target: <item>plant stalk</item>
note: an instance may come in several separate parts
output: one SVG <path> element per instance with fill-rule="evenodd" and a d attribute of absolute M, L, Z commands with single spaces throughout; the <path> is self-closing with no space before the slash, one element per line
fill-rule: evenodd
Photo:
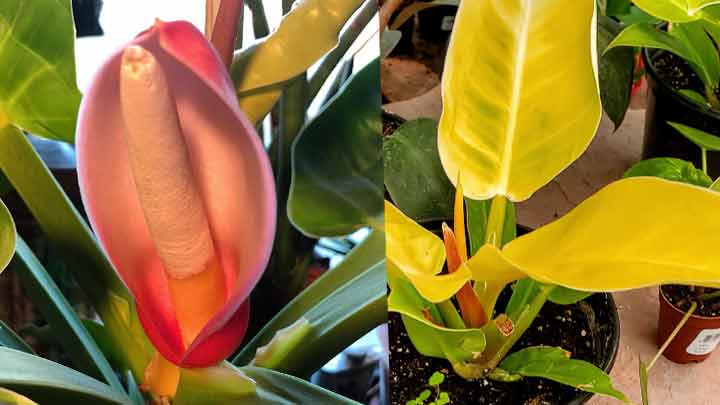
<path fill-rule="evenodd" d="M 507 355 L 512 348 L 523 335 L 531 325 L 546 302 L 548 298 L 556 286 L 552 285 L 547 285 L 542 288 L 540 292 L 521 313 L 517 321 L 514 326 L 512 333 L 503 340 L 499 348 L 495 351 L 490 359 L 486 364 L 487 368 L 493 369 L 497 367 Z"/>
<path fill-rule="evenodd" d="M 715 93 L 715 89 L 710 87 L 706 87 L 705 89 L 705 93 L 709 103 L 713 109 L 718 110 L 720 110 L 720 100 L 716 94 Z"/>
<path fill-rule="evenodd" d="M 650 371 L 653 366 L 659 358 L 679 332 L 684 326 L 698 307 L 698 303 L 695 301 L 693 301 L 690 308 L 681 320 L 677 325 L 673 331 L 663 344 L 652 360 L 646 368 L 648 372 Z"/>
<path fill-rule="evenodd" d="M 449 300 L 436 304 L 439 311 L 442 316 L 445 326 L 451 329 L 465 329 L 466 325 L 457 310 L 453 303 Z"/>
<path fill-rule="evenodd" d="M 245 2 L 252 14 L 253 30 L 255 38 L 258 39 L 269 35 L 270 31 L 262 0 L 245 0 Z"/>
<path fill-rule="evenodd" d="M 486 244 L 490 244 L 499 248 L 502 247 L 503 233 L 505 222 L 508 201 L 506 197 L 501 195 L 496 195 L 492 200 L 490 212 L 488 217 L 486 235 Z"/>
<path fill-rule="evenodd" d="M 703 148 L 701 148 L 701 155 L 702 165 L 702 169 L 705 174 L 708 174 L 708 170 L 707 153 L 707 149 Z"/>

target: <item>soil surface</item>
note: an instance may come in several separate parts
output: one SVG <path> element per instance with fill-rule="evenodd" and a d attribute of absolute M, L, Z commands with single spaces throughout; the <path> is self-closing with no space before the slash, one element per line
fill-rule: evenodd
<path fill-rule="evenodd" d="M 683 311 L 688 311 L 691 305 L 692 300 L 696 299 L 699 295 L 715 293 L 718 289 L 672 285 L 666 285 L 661 287 L 664 295 L 672 305 Z M 698 306 L 694 314 L 706 317 L 716 317 L 720 316 L 720 297 L 701 301 Z"/>
<path fill-rule="evenodd" d="M 389 313 L 390 343 L 390 381 L 392 388 L 392 405 L 403 405 L 428 387 L 428 379 L 436 371 L 442 372 L 446 377 L 441 389 L 449 394 L 452 404 L 509 405 L 551 405 L 575 403 L 583 392 L 548 380 L 536 378 L 526 378 L 518 382 L 506 383 L 485 379 L 467 381 L 456 375 L 447 360 L 424 357 L 418 354 L 412 345 L 402 323 L 401 317 L 396 313 Z M 572 357 L 592 362 L 602 367 L 601 356 L 611 350 L 612 336 L 607 295 L 595 295 L 577 304 L 564 306 L 547 303 L 534 322 L 512 351 L 538 345 L 559 346 L 572 352 Z M 509 298 L 508 290 L 497 306 L 502 309 Z"/>
<path fill-rule="evenodd" d="M 679 90 L 687 89 L 695 91 L 704 96 L 705 92 L 703 83 L 695 72 L 685 60 L 669 52 L 659 52 L 651 57 L 652 62 L 655 69 L 661 78 L 667 83 L 671 85 L 674 89 Z M 720 96 L 720 90 L 716 89 L 715 94 Z"/>

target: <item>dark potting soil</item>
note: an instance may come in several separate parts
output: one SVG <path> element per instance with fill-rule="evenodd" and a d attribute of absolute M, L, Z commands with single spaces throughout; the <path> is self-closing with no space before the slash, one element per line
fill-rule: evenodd
<path fill-rule="evenodd" d="M 697 296 L 704 294 L 710 294 L 718 291 L 718 289 L 697 287 L 682 286 L 678 285 L 666 285 L 661 287 L 664 295 L 672 305 L 683 311 L 688 311 L 691 305 L 692 300 L 696 299 Z M 711 299 L 700 301 L 698 307 L 693 314 L 706 317 L 716 317 L 720 316 L 720 297 Z"/>
<path fill-rule="evenodd" d="M 658 52 L 652 58 L 653 66 L 663 80 L 677 90 L 689 89 L 697 92 L 703 96 L 705 93 L 703 83 L 695 72 L 685 60 L 669 52 Z M 715 93 L 720 96 L 720 90 L 716 89 Z"/>
<path fill-rule="evenodd" d="M 525 378 L 517 382 L 507 383 L 484 379 L 468 381 L 456 375 L 447 360 L 420 356 L 412 345 L 399 314 L 390 312 L 389 319 L 390 343 L 390 382 L 392 389 L 391 405 L 405 405 L 407 401 L 414 399 L 425 389 L 429 388 L 428 379 L 436 370 L 446 375 L 440 388 L 449 394 L 451 404 L 508 405 L 555 405 L 572 403 L 582 393 L 578 390 L 549 380 L 534 378 Z M 607 300 L 606 295 L 595 295 L 574 305 L 562 306 L 548 302 L 525 334 L 512 350 L 516 351 L 531 346 L 543 345 L 558 346 L 571 352 L 573 358 L 589 361 L 600 366 L 605 352 L 611 350 L 612 326 L 609 321 L 610 315 L 606 313 L 608 306 L 596 304 Z M 510 295 L 507 290 L 505 295 L 497 305 L 503 309 Z"/>

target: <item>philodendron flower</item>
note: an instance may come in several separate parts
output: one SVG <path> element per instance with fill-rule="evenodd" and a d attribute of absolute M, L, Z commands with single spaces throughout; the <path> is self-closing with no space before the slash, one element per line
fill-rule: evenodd
<path fill-rule="evenodd" d="M 203 35 L 187 22 L 157 23 L 112 56 L 95 77 L 82 103 L 77 136 L 78 170 L 84 203 L 93 228 L 112 263 L 136 299 L 138 315 L 150 340 L 165 359 L 183 367 L 203 367 L 225 359 L 242 340 L 247 326 L 249 311 L 248 297 L 267 264 L 274 236 L 276 208 L 272 171 L 259 136 L 240 110 L 228 73 L 217 53 Z"/>

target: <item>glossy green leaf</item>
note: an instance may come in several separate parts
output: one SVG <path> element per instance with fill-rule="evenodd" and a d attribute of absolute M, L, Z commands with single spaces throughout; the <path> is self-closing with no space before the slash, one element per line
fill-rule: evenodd
<path fill-rule="evenodd" d="M 713 181 L 703 171 L 696 168 L 692 163 L 676 158 L 654 158 L 639 162 L 630 168 L 624 175 L 624 177 L 634 177 L 649 176 L 696 185 L 703 187 L 709 187 Z"/>
<path fill-rule="evenodd" d="M 693 21 L 701 18 L 705 18 L 713 20 L 716 18 L 716 13 L 706 8 L 719 2 L 716 0 L 633 0 L 633 3 L 647 13 L 659 19 L 677 23 Z"/>
<path fill-rule="evenodd" d="M 0 3 L 0 84 L 0 117 L 6 115 L 8 121 L 32 133 L 49 138 L 69 142 L 73 142 L 77 114 L 81 96 L 76 86 L 74 43 L 74 25 L 69 0 L 39 0 L 27 1 L 7 0 Z"/>
<path fill-rule="evenodd" d="M 408 280 L 396 279 L 388 299 L 388 310 L 402 314 L 406 330 L 414 346 L 421 355 L 447 359 L 453 362 L 461 362 L 470 360 L 477 354 L 482 353 L 486 346 L 485 333 L 480 329 L 451 329 L 440 326 L 428 320 L 424 313 L 431 304 L 422 297 Z"/>
<path fill-rule="evenodd" d="M 37 405 L 35 402 L 26 397 L 9 390 L 0 387 L 0 404 L 7 405 Z"/>
<path fill-rule="evenodd" d="M 386 137 L 383 142 L 385 177 L 385 185 L 395 205 L 410 217 L 419 222 L 453 219 L 453 205 L 454 187 L 447 177 L 442 167 L 437 148 L 437 122 L 430 119 L 420 119 L 405 123 L 392 134 Z"/>
<path fill-rule="evenodd" d="M 130 399 L 120 391 L 115 390 L 97 380 L 61 365 L 33 355 L 7 348 L 0 348 L 0 386 L 10 389 L 28 397 L 41 404 L 75 404 L 79 405 L 120 404 L 131 404 Z"/>
<path fill-rule="evenodd" d="M 105 357 L 74 311 L 72 307 L 53 280 L 22 238 L 18 237 L 17 244 L 16 259 L 13 263 L 15 273 L 19 276 L 26 292 L 53 330 L 54 335 L 73 360 L 74 364 L 82 371 L 95 378 L 102 379 L 117 390 L 123 390 L 122 385 Z"/>
<path fill-rule="evenodd" d="M 616 21 L 609 17 L 603 16 L 598 18 L 598 49 L 601 54 L 599 58 L 599 83 L 603 108 L 615 125 L 616 130 L 623 121 L 630 102 L 631 91 L 633 83 L 635 61 L 633 48 L 619 48 L 603 54 L 607 47 L 622 30 L 622 26 Z"/>
<path fill-rule="evenodd" d="M 34 352 L 30 346 L 18 335 L 8 326 L 4 322 L 0 321 L 0 346 L 25 352 L 30 354 L 34 354 Z"/>
<path fill-rule="evenodd" d="M 255 367 L 243 367 L 239 369 L 257 384 L 257 395 L 259 399 L 249 403 L 261 405 L 317 404 L 358 405 L 358 403 L 321 388 L 301 379 L 275 371 L 267 369 Z"/>
<path fill-rule="evenodd" d="M 270 111 L 281 95 L 281 89 L 277 86 L 304 72 L 324 55 L 335 47 L 338 41 L 338 35 L 348 20 L 362 4 L 364 0 L 307 0 L 300 3 L 285 15 L 278 28 L 261 42 L 237 55 L 230 69 L 231 75 L 237 89 L 241 108 L 248 116 L 251 121 L 257 123 Z"/>
<path fill-rule="evenodd" d="M 595 0 L 584 0 L 569 2 L 560 0 L 511 2 L 505 0 L 461 1 L 443 73 L 443 112 L 439 127 L 439 150 L 444 169 L 453 183 L 461 173 L 466 196 L 475 199 L 490 199 L 498 194 L 516 202 L 525 200 L 569 165 L 586 149 L 595 133 L 602 113 L 597 78 Z M 558 15 L 573 15 L 561 24 L 556 23 Z"/>
<path fill-rule="evenodd" d="M 720 137 L 708 133 L 679 123 L 672 122 L 668 122 L 668 124 L 680 132 L 684 136 L 699 147 L 711 151 L 720 151 Z"/>
<path fill-rule="evenodd" d="M 325 364 L 348 346 L 377 326 L 387 321 L 386 282 L 387 284 L 385 262 L 377 264 L 363 272 L 336 290 L 304 314 L 302 318 L 307 321 L 300 339 L 288 339 L 283 342 L 293 346 L 289 348 L 269 346 L 276 351 L 256 356 L 255 360 L 259 366 L 272 366 L 273 369 L 303 378 L 308 378 Z"/>
<path fill-rule="evenodd" d="M 607 48 L 606 52 L 617 47 L 627 46 L 630 47 L 641 47 L 661 49 L 668 51 L 688 61 L 691 61 L 697 64 L 701 63 L 696 58 L 696 54 L 689 50 L 684 43 L 670 34 L 657 28 L 653 23 L 638 23 L 625 28 L 610 44 Z"/>
<path fill-rule="evenodd" d="M 560 348 L 539 346 L 527 348 L 514 353 L 506 357 L 500 365 L 500 368 L 510 373 L 520 375 L 524 377 L 539 377 L 548 379 L 586 391 L 615 398 L 626 403 L 631 403 L 624 394 L 613 387 L 611 379 L 604 371 L 592 364 L 584 361 L 569 358 L 571 354 Z"/>
<path fill-rule="evenodd" d="M 15 251 L 16 233 L 14 221 L 10 213 L 4 203 L 0 199 L 0 274 L 5 269 L 10 262 Z M 2 135 L 0 131 L 0 136 Z"/>
<path fill-rule="evenodd" d="M 177 393 L 173 400 L 173 405 L 213 405 L 259 403 L 257 384 L 243 372 L 227 363 L 224 362 L 216 366 L 198 369 L 182 369 Z"/>
<path fill-rule="evenodd" d="M 683 95 L 701 105 L 705 106 L 709 105 L 709 104 L 706 98 L 701 94 L 696 91 L 689 89 L 682 89 L 678 90 L 678 92 Z"/>
<path fill-rule="evenodd" d="M 255 355 L 256 349 L 270 342 L 276 332 L 291 325 L 320 303 L 335 291 L 384 259 L 385 255 L 385 235 L 379 231 L 373 231 L 366 239 L 349 253 L 340 264 L 328 271 L 304 290 L 287 305 L 269 322 L 263 328 L 251 341 L 244 346 L 242 350 L 233 360 L 234 365 L 244 365 L 249 363 Z"/>
<path fill-rule="evenodd" d="M 60 252 L 67 266 L 97 311 L 115 344 L 122 349 L 128 363 L 136 377 L 142 378 L 145 367 L 150 359 L 152 349 L 145 337 L 136 315 L 132 298 L 110 264 L 89 228 L 26 138 L 20 131 L 11 126 L 0 130 L 0 168 L 9 179 L 32 213 L 47 238 Z"/>
<path fill-rule="evenodd" d="M 288 202 L 288 214 L 293 224 L 305 234 L 315 236 L 343 236 L 369 225 L 382 228 L 383 194 L 382 132 L 380 118 L 379 61 L 376 60 L 365 67 L 329 102 L 323 111 L 302 130 L 293 147 L 292 160 L 292 181 Z"/>
<path fill-rule="evenodd" d="M 675 25 L 671 31 L 671 35 L 681 41 L 689 51 L 693 54 L 693 58 L 688 61 L 693 69 L 698 74 L 705 85 L 705 87 L 714 89 L 718 87 L 718 83 L 720 80 L 720 58 L 716 47 L 712 40 L 706 31 L 701 21 L 693 22 Z"/>
<path fill-rule="evenodd" d="M 496 261 L 494 266 L 515 266 L 538 281 L 584 291 L 613 291 L 637 288 L 661 284 L 679 284 L 720 286 L 720 255 L 713 253 L 720 244 L 720 216 L 710 215 L 720 204 L 720 193 L 704 188 L 651 177 L 635 177 L 614 182 L 583 202 L 562 218 L 515 240 L 504 247 L 502 253 L 506 262 Z"/>
<path fill-rule="evenodd" d="M 593 292 L 579 291 L 563 287 L 557 287 L 552 291 L 548 297 L 548 300 L 556 304 L 563 305 L 569 305 L 574 304 L 588 297 L 593 294 Z"/>
<path fill-rule="evenodd" d="M 504 311 L 508 317 L 514 321 L 512 322 L 517 322 L 521 313 L 541 291 L 542 284 L 530 278 L 525 278 L 517 281 L 513 286 L 513 292 L 507 306 Z"/>

